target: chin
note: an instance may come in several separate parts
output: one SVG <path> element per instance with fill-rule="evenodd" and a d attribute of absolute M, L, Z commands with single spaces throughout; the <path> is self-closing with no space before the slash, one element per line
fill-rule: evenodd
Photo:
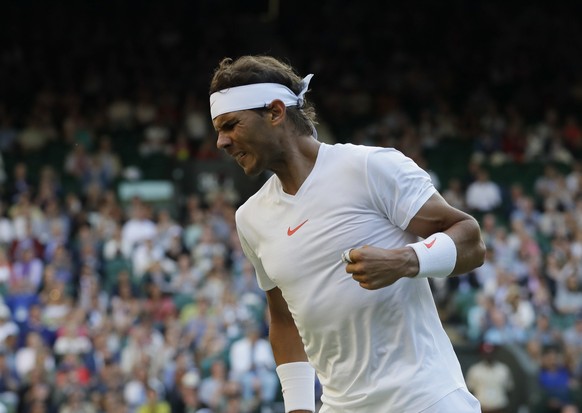
<path fill-rule="evenodd" d="M 260 175 L 262 171 L 263 170 L 257 169 L 251 169 L 243 168 L 244 174 L 250 177 L 255 177 Z"/>
<path fill-rule="evenodd" d="M 259 175 L 263 172 L 263 169 L 260 167 L 254 162 L 250 162 L 245 164 L 247 165 L 239 164 L 242 168 L 246 176 L 255 177 Z"/>

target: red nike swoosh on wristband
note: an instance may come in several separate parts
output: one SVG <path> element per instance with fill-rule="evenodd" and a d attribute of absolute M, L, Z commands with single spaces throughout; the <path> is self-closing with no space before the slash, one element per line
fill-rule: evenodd
<path fill-rule="evenodd" d="M 424 245 L 428 248 L 426 249 L 430 249 L 432 247 L 436 240 L 436 238 L 434 239 L 429 243 L 424 243 Z"/>
<path fill-rule="evenodd" d="M 290 236 L 291 236 L 299 229 L 308 221 L 308 219 L 306 220 L 296 227 L 292 229 L 289 226 L 288 228 L 287 235 Z"/>

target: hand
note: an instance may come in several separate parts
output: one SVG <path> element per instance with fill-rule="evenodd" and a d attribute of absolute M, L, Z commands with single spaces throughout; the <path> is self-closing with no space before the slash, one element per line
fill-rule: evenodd
<path fill-rule="evenodd" d="M 370 290 L 376 290 L 391 285 L 399 279 L 403 277 L 414 277 L 419 271 L 419 266 L 418 259 L 414 251 L 411 247 L 407 247 L 396 249 L 386 249 L 370 246 L 366 246 L 359 248 L 355 248 L 350 251 L 349 257 L 352 262 L 346 264 L 346 272 L 352 274 L 352 278 L 359 283 L 361 287 Z"/>

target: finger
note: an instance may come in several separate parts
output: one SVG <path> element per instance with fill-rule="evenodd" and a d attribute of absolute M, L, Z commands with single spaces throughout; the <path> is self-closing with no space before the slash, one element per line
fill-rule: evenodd
<path fill-rule="evenodd" d="M 350 255 L 351 251 L 355 248 L 350 248 L 346 250 L 341 254 L 341 261 L 347 264 L 353 263 L 353 262 Z"/>
<path fill-rule="evenodd" d="M 373 289 L 371 285 L 365 282 L 359 282 L 360 287 L 362 287 L 364 289 L 371 290 Z"/>

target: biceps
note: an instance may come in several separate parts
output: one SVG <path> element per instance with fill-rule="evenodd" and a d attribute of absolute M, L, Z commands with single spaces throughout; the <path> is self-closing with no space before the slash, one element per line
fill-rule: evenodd
<path fill-rule="evenodd" d="M 458 222 L 471 218 L 469 215 L 449 205 L 440 194 L 435 193 L 429 199 L 420 209 L 410 222 L 407 228 L 407 231 L 421 237 L 425 238 L 436 232 L 441 232 L 446 230 Z"/>

